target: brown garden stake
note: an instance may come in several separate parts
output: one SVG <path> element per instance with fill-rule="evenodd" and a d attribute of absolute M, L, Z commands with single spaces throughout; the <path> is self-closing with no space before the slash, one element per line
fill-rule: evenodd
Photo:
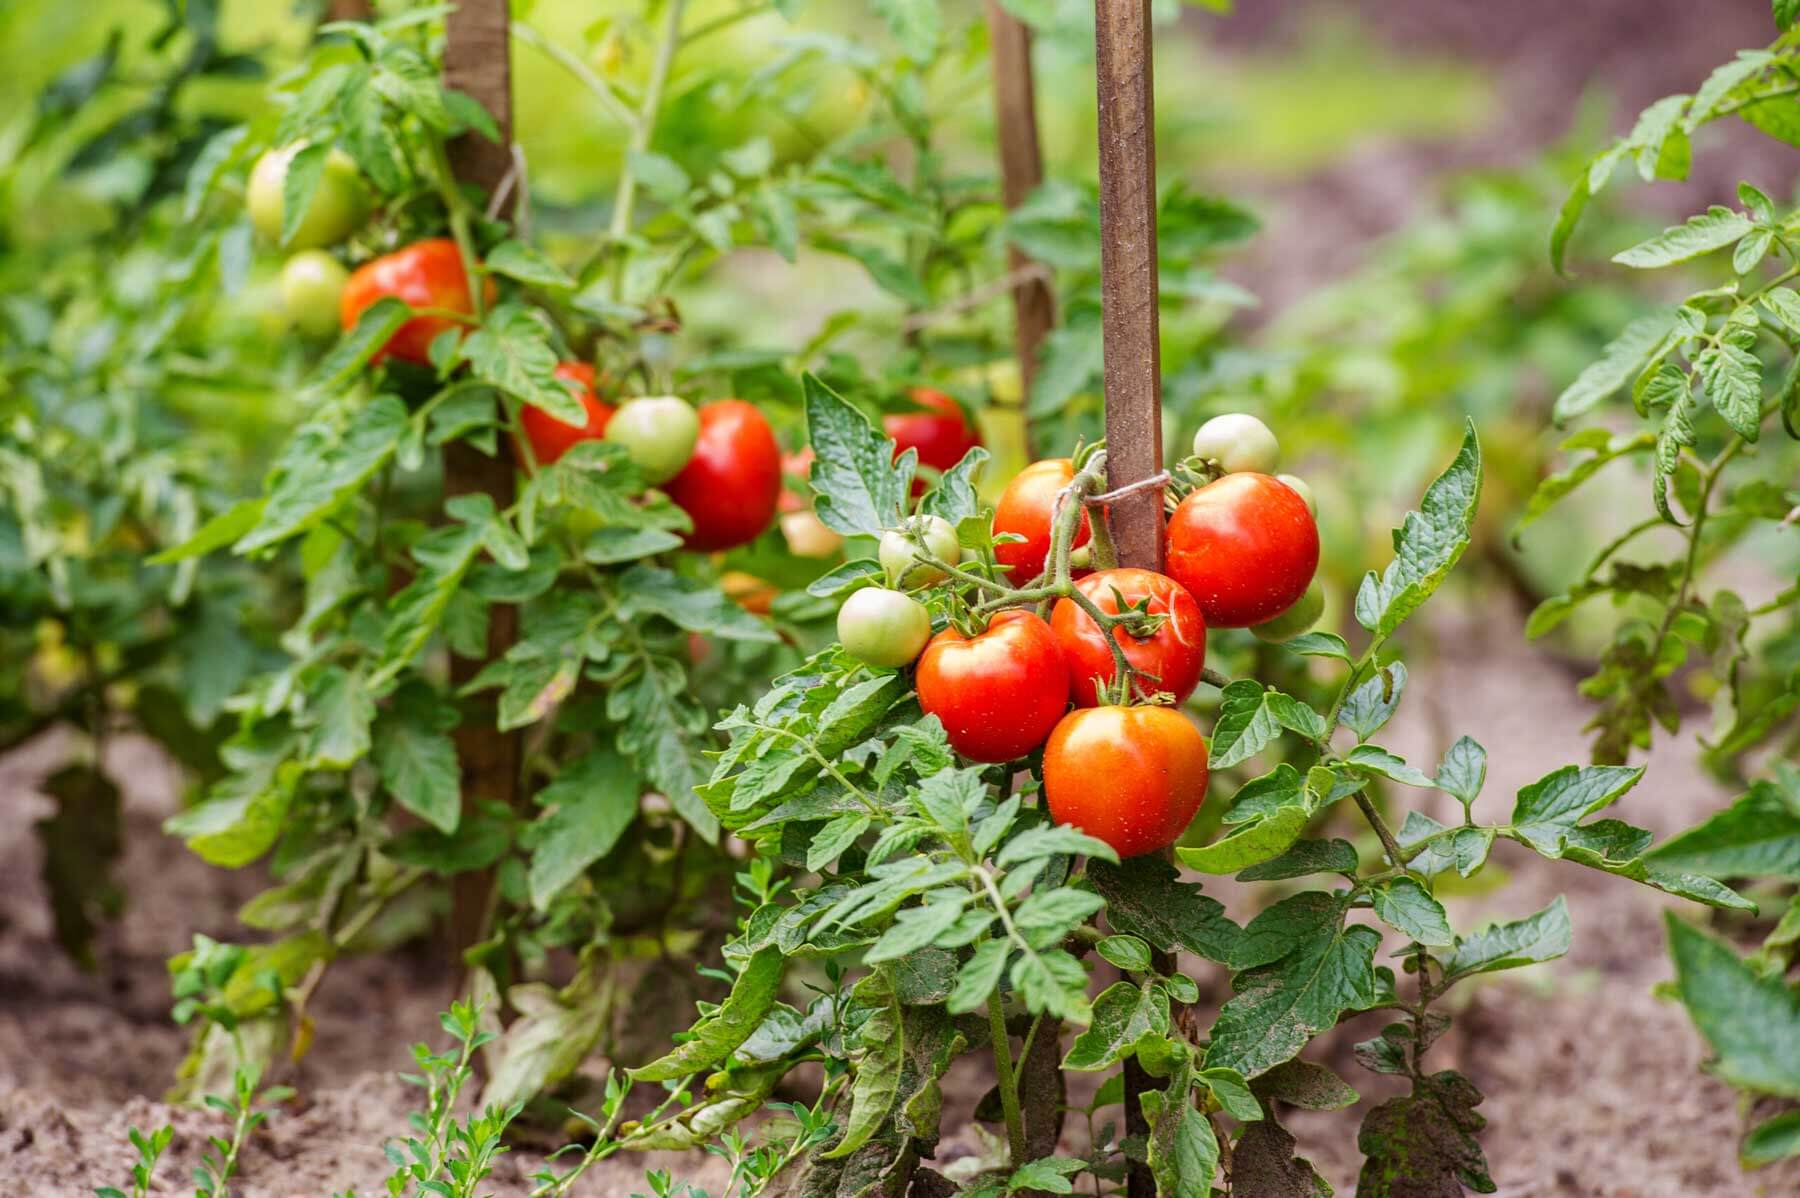
<path fill-rule="evenodd" d="M 444 73 L 447 84 L 476 98 L 493 117 L 502 135 L 498 144 L 476 134 L 466 134 L 449 148 L 456 177 L 494 193 L 511 165 L 511 114 L 508 0 L 463 0 L 447 14 Z M 455 737 L 462 773 L 462 803 L 466 815 L 477 800 L 494 800 L 513 806 L 518 796 L 521 749 L 519 734 L 499 732 L 493 699 L 482 697 L 469 701 Z M 446 448 L 444 468 L 446 496 L 482 492 L 492 497 L 497 508 L 504 510 L 514 501 L 513 467 L 504 452 L 488 457 L 464 441 L 452 441 Z M 493 870 L 460 873 L 453 877 L 451 937 L 456 959 L 488 935 L 495 887 Z M 489 608 L 487 653 L 481 661 L 452 656 L 452 684 L 460 687 L 514 645 L 517 635 L 517 608 L 496 603 Z"/>
<path fill-rule="evenodd" d="M 994 0 L 987 0 L 986 13 L 994 78 L 997 132 L 1004 204 L 1010 210 L 1019 207 L 1044 178 L 1035 106 L 1035 92 L 1031 56 L 1031 30 Z M 1055 323 L 1055 303 L 1046 273 L 1038 263 L 1016 246 L 1008 250 L 1015 318 L 1015 353 L 1021 373 L 1022 401 L 1028 403 L 1038 368 L 1041 345 Z M 1027 423 L 1026 456 L 1034 457 Z"/>
<path fill-rule="evenodd" d="M 1096 50 L 1105 405 L 1109 485 L 1115 490 L 1163 470 L 1161 411 L 1152 49 L 1150 0 L 1096 0 Z M 1163 496 L 1159 490 L 1149 489 L 1116 500 L 1106 514 L 1120 565 L 1161 571 L 1164 557 Z M 1125 1119 L 1129 1134 L 1148 1134 L 1138 1097 L 1153 1085 L 1133 1057 L 1125 1066 Z M 1133 1162 L 1128 1177 L 1129 1198 L 1153 1198 L 1156 1185 L 1147 1166 Z M 1158 972 L 1171 972 L 1174 961 L 1164 953 L 1153 965 Z"/>

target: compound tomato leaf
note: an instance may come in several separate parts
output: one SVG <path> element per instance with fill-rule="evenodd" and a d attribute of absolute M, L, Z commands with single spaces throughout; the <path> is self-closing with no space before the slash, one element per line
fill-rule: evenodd
<path fill-rule="evenodd" d="M 1154 980 L 1138 984 L 1122 981 L 1109 987 L 1094 1000 L 1090 1025 L 1077 1036 L 1062 1063 L 1062 1068 L 1079 1071 L 1095 1071 L 1107 1068 L 1130 1054 L 1145 1034 L 1168 1035 L 1170 1007 L 1168 992 Z"/>
<path fill-rule="evenodd" d="M 1493 925 L 1467 937 L 1458 937 L 1451 952 L 1437 954 L 1446 982 L 1480 973 L 1519 967 L 1551 960 L 1565 955 L 1571 945 L 1571 927 L 1565 899 L 1560 895 L 1543 910 L 1516 921 Z"/>
<path fill-rule="evenodd" d="M 779 948 L 770 945 L 752 955 L 734 981 L 730 994 L 716 1012 L 696 1022 L 688 1039 L 660 1058 L 629 1072 L 636 1081 L 658 1082 L 685 1079 L 725 1059 L 754 1032 L 774 1005 L 786 961 Z M 893 1037 L 898 1040 L 897 1025 Z"/>
<path fill-rule="evenodd" d="M 454 741 L 448 734 L 460 720 L 455 706 L 439 701 L 434 691 L 422 683 L 410 683 L 395 695 L 392 705 L 377 719 L 374 758 L 382 783 L 400 805 L 447 834 L 455 831 L 460 817 L 461 775 Z"/>
<path fill-rule="evenodd" d="M 809 441 L 816 455 L 810 474 L 817 514 L 826 525 L 841 533 L 876 536 L 898 525 L 903 515 L 917 454 L 910 450 L 895 460 L 895 443 L 877 432 L 866 416 L 809 373 L 802 378 Z"/>
<path fill-rule="evenodd" d="M 1455 939 L 1442 905 L 1414 879 L 1401 877 L 1375 888 L 1370 895 L 1376 915 L 1386 923 L 1418 943 L 1435 947 L 1450 946 Z"/>
<path fill-rule="evenodd" d="M 550 809 L 535 828 L 535 843 L 527 878 L 532 905 L 539 911 L 546 910 L 552 898 L 612 849 L 637 815 L 641 786 L 637 773 L 611 744 L 595 747 L 567 767 L 535 797 L 538 804 Z"/>
<path fill-rule="evenodd" d="M 1321 894 L 1329 906 L 1328 917 L 1293 944 L 1293 928 L 1283 928 L 1289 947 L 1277 960 L 1237 973 L 1233 979 L 1234 995 L 1219 1012 L 1205 1060 L 1207 1067 L 1230 1068 L 1249 1079 L 1293 1057 L 1314 1036 L 1335 1025 L 1344 1011 L 1367 1008 L 1377 1000 L 1374 955 L 1380 944 L 1380 935 L 1370 927 L 1344 925 L 1342 903 Z M 1258 918 L 1247 931 L 1247 939 L 1256 935 Z"/>
<path fill-rule="evenodd" d="M 1691 217 L 1681 225 L 1667 227 L 1660 233 L 1614 255 L 1612 261 L 1621 265 L 1642 269 L 1652 269 L 1680 263 L 1724 247 L 1736 241 L 1751 231 L 1753 224 L 1745 214 L 1714 204 L 1704 213 Z"/>
<path fill-rule="evenodd" d="M 1408 513 L 1394 537 L 1396 557 L 1379 577 L 1373 572 L 1367 573 L 1355 599 L 1355 618 L 1378 639 L 1384 639 L 1433 594 L 1469 544 L 1482 482 L 1482 458 L 1474 426 L 1470 421 L 1458 455 L 1426 491 L 1419 511 Z"/>
<path fill-rule="evenodd" d="M 1203 893 L 1199 884 L 1181 881 L 1172 863 L 1147 854 L 1118 863 L 1090 860 L 1086 880 L 1107 902 L 1107 919 L 1114 933 L 1136 935 L 1165 953 L 1180 947 L 1217 963 L 1231 962 L 1244 931 L 1227 917 L 1221 903 Z"/>

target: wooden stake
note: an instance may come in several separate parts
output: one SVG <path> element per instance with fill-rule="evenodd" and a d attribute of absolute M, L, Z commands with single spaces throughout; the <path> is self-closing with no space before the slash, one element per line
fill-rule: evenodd
<path fill-rule="evenodd" d="M 445 82 L 484 104 L 503 134 L 498 144 L 476 134 L 466 135 L 451 145 L 451 161 L 458 178 L 494 192 L 510 167 L 511 113 L 508 0 L 464 0 L 446 16 Z M 466 816 L 478 800 L 495 800 L 514 807 L 519 799 L 521 744 L 519 734 L 497 731 L 495 701 L 485 696 L 466 703 L 463 722 L 454 735 L 461 764 L 463 809 Z M 514 467 L 504 450 L 491 457 L 460 440 L 445 447 L 445 496 L 479 492 L 490 495 L 499 509 L 510 507 L 514 496 Z M 452 891 L 451 939 L 460 978 L 462 954 L 489 935 L 496 879 L 491 869 L 454 875 Z M 487 654 L 482 660 L 451 657 L 451 682 L 458 688 L 510 648 L 517 639 L 517 607 L 494 603 L 489 609 Z"/>
<path fill-rule="evenodd" d="M 990 35 L 1003 198 L 1008 210 L 1017 208 L 1043 180 L 1043 164 L 1037 123 L 1030 28 L 1006 11 L 997 0 L 986 0 L 986 17 Z M 1026 274 L 1038 264 L 1016 246 L 1009 250 L 1010 271 L 1022 280 L 1012 288 L 1015 316 L 1015 353 L 1020 366 L 1023 396 L 1028 403 L 1039 364 L 1041 345 L 1056 321 L 1054 297 L 1047 279 Z M 1032 453 L 1027 432 L 1027 454 Z"/>
<path fill-rule="evenodd" d="M 1153 83 L 1150 0 L 1095 0 L 1105 402 L 1109 485 L 1115 489 L 1153 475 L 1163 468 L 1161 409 Z M 1163 496 L 1151 489 L 1113 503 L 1107 519 L 1121 565 L 1161 571 L 1164 558 Z M 1139 1096 L 1155 1086 L 1133 1057 L 1124 1067 L 1124 1104 L 1127 1134 L 1148 1134 Z M 1155 1198 L 1156 1184 L 1147 1165 L 1132 1162 L 1127 1179 L 1128 1198 Z M 1161 973 L 1173 970 L 1173 956 L 1158 952 L 1152 965 Z"/>

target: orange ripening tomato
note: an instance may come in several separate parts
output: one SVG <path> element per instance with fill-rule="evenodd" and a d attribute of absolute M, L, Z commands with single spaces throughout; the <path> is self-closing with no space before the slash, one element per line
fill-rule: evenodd
<path fill-rule="evenodd" d="M 1167 573 L 1188 590 L 1198 603 L 1209 627 L 1245 627 L 1265 622 L 1286 611 L 1302 598 L 1317 569 L 1320 547 L 1316 523 L 1304 499 L 1295 490 L 1271 476 L 1246 472 L 1226 475 L 1186 496 L 1171 516 L 1167 530 Z"/>
<path fill-rule="evenodd" d="M 968 420 L 962 408 L 950 395 L 921 386 L 910 391 L 910 397 L 926 411 L 889 413 L 882 417 L 883 430 L 895 441 L 896 458 L 908 448 L 916 449 L 919 464 L 941 472 L 956 466 L 969 449 L 983 444 L 979 434 Z M 922 495 L 926 488 L 925 480 L 915 478 L 912 484 L 912 495 Z"/>
<path fill-rule="evenodd" d="M 1140 640 L 1121 626 L 1112 631 L 1131 666 L 1156 680 L 1137 679 L 1138 697 L 1146 699 L 1160 691 L 1172 694 L 1176 703 L 1184 701 L 1197 686 L 1204 666 L 1206 626 L 1198 605 L 1182 586 L 1163 575 L 1144 569 L 1120 568 L 1092 573 L 1074 585 L 1102 611 L 1112 615 L 1145 602 L 1149 613 L 1165 617 L 1162 625 L 1146 639 Z M 1070 598 L 1057 600 L 1050 622 L 1069 664 L 1072 693 L 1077 706 L 1088 707 L 1100 704 L 1099 686 L 1113 682 L 1117 665 L 1100 626 Z"/>
<path fill-rule="evenodd" d="M 1157 706 L 1105 706 L 1075 710 L 1058 723 L 1045 747 L 1043 771 L 1045 802 L 1055 822 L 1073 826 L 1111 845 L 1122 858 L 1144 855 L 1175 844 L 1201 806 L 1208 783 L 1208 745 L 1191 720 L 1172 708 Z"/>
<path fill-rule="evenodd" d="M 689 515 L 695 526 L 686 538 L 687 548 L 702 551 L 724 550 L 748 543 L 767 529 L 775 516 L 781 487 L 781 452 L 769 423 L 756 407 L 739 399 L 726 399 L 703 405 L 698 412 L 700 431 L 692 456 L 685 467 L 664 487 L 669 497 Z"/>
<path fill-rule="evenodd" d="M 340 299 L 340 323 L 345 332 L 353 329 L 362 313 L 382 298 L 392 296 L 415 308 L 473 316 L 475 309 L 462 259 L 455 241 L 445 237 L 421 241 L 363 264 L 351 274 Z M 452 315 L 417 315 L 400 327 L 373 359 L 379 361 L 388 355 L 427 366 L 431 342 L 445 330 L 468 327 Z M 485 285 L 486 300 L 491 303 L 497 293 L 491 279 Z"/>
<path fill-rule="evenodd" d="M 1024 541 L 1000 543 L 995 546 L 996 560 L 1006 568 L 1014 586 L 1024 586 L 1044 571 L 1050 548 L 1056 496 L 1075 479 L 1075 471 L 1071 458 L 1040 460 L 1025 468 L 1008 485 L 996 506 L 993 527 L 994 534 L 1013 533 L 1024 537 Z M 1087 513 L 1083 511 L 1072 548 L 1088 543 L 1091 532 Z M 1086 571 L 1076 571 L 1075 576 L 1080 577 Z"/>
<path fill-rule="evenodd" d="M 1069 690 L 1067 666 L 1054 634 L 1043 620 L 1030 611 L 1010 610 L 995 616 L 985 630 L 969 638 L 952 626 L 933 636 L 918 661 L 915 681 L 921 709 L 939 719 L 954 750 L 976 762 L 999 763 L 1025 756 L 1042 744 L 1068 707 Z"/>
<path fill-rule="evenodd" d="M 530 443 L 534 459 L 539 466 L 553 464 L 577 442 L 601 438 L 615 410 L 613 406 L 601 401 L 596 392 L 596 369 L 589 363 L 564 360 L 555 367 L 554 376 L 565 384 L 581 403 L 586 413 L 585 423 L 579 426 L 567 424 L 541 409 L 530 405 L 524 406 L 520 414 L 521 426 Z M 519 449 L 518 456 L 522 466 L 526 460 L 523 451 Z"/>

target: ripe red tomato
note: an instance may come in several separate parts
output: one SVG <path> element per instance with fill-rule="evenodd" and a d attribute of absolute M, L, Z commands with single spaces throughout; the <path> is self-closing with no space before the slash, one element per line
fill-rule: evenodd
<path fill-rule="evenodd" d="M 952 626 L 937 634 L 927 645 L 917 665 L 916 684 L 921 709 L 941 720 L 953 749 L 976 762 L 999 763 L 1025 756 L 1044 742 L 1068 706 L 1069 689 L 1067 665 L 1050 626 L 1032 612 L 1011 609 L 994 617 L 985 630 L 969 638 Z"/>
<path fill-rule="evenodd" d="M 1008 484 L 996 507 L 993 528 L 995 533 L 1014 533 L 1024 537 L 1025 541 L 996 544 L 995 558 L 1008 572 L 1013 584 L 1023 586 L 1043 572 L 1050 548 L 1054 508 L 1058 492 L 1074 480 L 1075 473 L 1072 459 L 1043 459 L 1028 466 Z M 1083 512 L 1073 544 L 1076 548 L 1089 540 L 1090 530 L 1087 513 Z"/>
<path fill-rule="evenodd" d="M 703 405 L 699 410 L 700 432 L 690 461 L 663 489 L 691 518 L 695 527 L 687 538 L 687 548 L 704 551 L 728 549 L 751 541 L 770 525 L 776 511 L 781 485 L 781 452 L 769 423 L 759 410 L 743 400 L 727 399 Z"/>
<path fill-rule="evenodd" d="M 1208 745 L 1196 726 L 1178 711 L 1164 706 L 1105 706 L 1075 710 L 1057 724 L 1045 749 L 1043 771 L 1045 798 L 1051 817 L 1110 844 L 1123 859 L 1156 851 L 1176 843 L 1199 809 L 1208 783 Z"/>
<path fill-rule="evenodd" d="M 1113 634 L 1133 667 L 1158 679 L 1154 682 L 1139 678 L 1136 691 L 1145 699 L 1161 690 L 1173 694 L 1177 703 L 1186 699 L 1198 684 L 1205 661 L 1205 625 L 1198 605 L 1186 590 L 1167 576 L 1143 569 L 1121 568 L 1096 572 L 1075 585 L 1103 611 L 1113 615 L 1122 610 L 1118 597 L 1123 597 L 1125 610 L 1147 599 L 1148 612 L 1166 617 L 1162 625 L 1147 639 L 1139 640 L 1121 626 Z M 1072 693 L 1077 706 L 1091 707 L 1101 703 L 1096 677 L 1104 684 L 1113 682 L 1116 664 L 1099 625 L 1072 600 L 1058 599 L 1050 620 L 1069 666 Z"/>
<path fill-rule="evenodd" d="M 578 426 L 567 424 L 541 409 L 526 404 L 520 414 L 522 428 L 528 438 L 536 463 L 542 467 L 555 462 L 577 442 L 601 438 L 615 409 L 599 399 L 596 390 L 596 369 L 589 363 L 564 360 L 555 367 L 554 376 L 563 382 L 582 404 L 586 414 L 585 424 Z M 517 450 L 521 466 L 525 461 L 523 450 Z"/>
<path fill-rule="evenodd" d="M 1267 621 L 1292 607 L 1305 593 L 1319 562 L 1319 540 L 1316 524 L 1303 498 L 1296 491 L 1266 474 L 1238 473 L 1225 476 L 1187 495 L 1173 514 L 1167 528 L 1167 573 L 1187 589 L 1198 602 L 1208 627 L 1244 627 Z"/>
<path fill-rule="evenodd" d="M 426 239 L 368 262 L 352 273 L 340 300 L 340 322 L 345 332 L 353 328 L 361 314 L 383 297 L 394 296 L 417 308 L 472 315 L 475 310 L 458 246 L 449 238 Z M 431 342 L 444 330 L 465 327 L 460 321 L 446 315 L 419 315 L 404 323 L 375 357 L 376 362 L 388 355 L 423 365 L 428 363 Z M 485 287 L 489 303 L 496 293 L 491 279 Z"/>
<path fill-rule="evenodd" d="M 890 413 L 883 416 L 883 429 L 896 443 L 896 458 L 908 448 L 917 449 L 919 464 L 941 472 L 954 467 L 971 448 L 982 444 L 979 434 L 969 423 L 963 410 L 952 397 L 939 391 L 926 388 L 914 388 L 909 395 L 927 411 Z M 912 493 L 916 496 L 924 493 L 927 484 L 921 479 L 914 479 Z"/>

